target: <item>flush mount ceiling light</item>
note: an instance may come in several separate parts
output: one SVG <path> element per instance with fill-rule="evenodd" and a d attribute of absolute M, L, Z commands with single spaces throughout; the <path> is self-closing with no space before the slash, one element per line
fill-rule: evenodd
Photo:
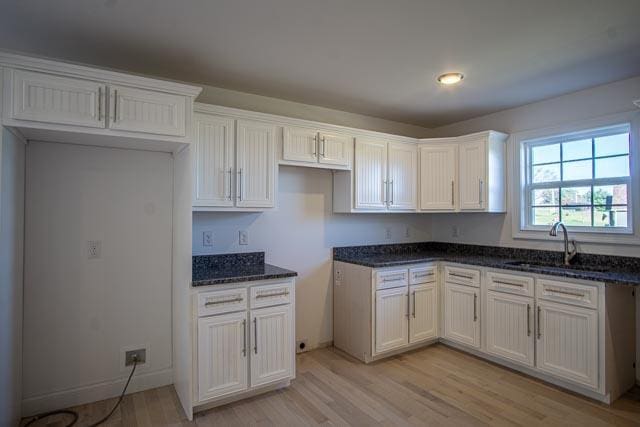
<path fill-rule="evenodd" d="M 437 81 L 440 83 L 444 85 L 451 85 L 459 83 L 464 77 L 465 76 L 461 73 L 454 72 L 452 73 L 446 73 L 439 76 L 438 75 Z"/>

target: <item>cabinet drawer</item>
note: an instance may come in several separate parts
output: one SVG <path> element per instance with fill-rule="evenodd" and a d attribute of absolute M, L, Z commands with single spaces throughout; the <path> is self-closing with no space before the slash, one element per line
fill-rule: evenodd
<path fill-rule="evenodd" d="M 409 269 L 409 276 L 410 284 L 414 285 L 426 283 L 431 283 L 436 281 L 436 267 L 432 265 L 429 266 L 417 267 Z"/>
<path fill-rule="evenodd" d="M 534 279 L 531 277 L 489 271 L 487 274 L 487 286 L 489 290 L 525 296 L 534 297 Z"/>
<path fill-rule="evenodd" d="M 285 282 L 275 284 L 255 286 L 250 289 L 250 304 L 251 308 L 257 308 L 292 303 L 292 282 Z"/>
<path fill-rule="evenodd" d="M 444 269 L 445 281 L 447 282 L 459 284 L 476 287 L 480 287 L 480 271 L 478 270 L 458 267 L 449 266 L 445 266 Z"/>
<path fill-rule="evenodd" d="M 197 312 L 199 317 L 212 315 L 236 311 L 247 310 L 247 292 L 246 288 L 239 288 L 237 289 L 230 289 L 218 291 L 204 292 L 198 294 L 197 299 Z"/>
<path fill-rule="evenodd" d="M 377 290 L 383 289 L 387 289 L 405 286 L 409 285 L 408 284 L 408 269 L 402 269 L 400 270 L 392 270 L 376 271 L 374 274 L 375 285 Z"/>
<path fill-rule="evenodd" d="M 557 302 L 570 304 L 584 307 L 598 309 L 598 290 L 596 286 L 591 286 L 573 283 L 563 282 L 545 279 L 537 279 L 536 294 L 538 299 Z"/>

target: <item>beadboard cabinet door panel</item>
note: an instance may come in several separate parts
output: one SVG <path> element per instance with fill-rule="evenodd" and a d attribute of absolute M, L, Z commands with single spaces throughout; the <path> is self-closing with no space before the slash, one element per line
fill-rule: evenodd
<path fill-rule="evenodd" d="M 436 282 L 428 284 L 411 286 L 410 291 L 411 314 L 409 320 L 409 341 L 411 344 L 437 337 L 438 302 L 437 287 Z"/>
<path fill-rule="evenodd" d="M 389 189 L 388 202 L 388 208 L 391 210 L 415 210 L 417 207 L 417 191 L 418 169 L 417 149 L 414 144 L 388 143 L 388 185 Z"/>
<path fill-rule="evenodd" d="M 316 130 L 297 127 L 283 127 L 283 151 L 282 155 L 284 160 L 309 163 L 318 163 L 318 133 Z"/>
<path fill-rule="evenodd" d="M 420 209 L 430 211 L 453 211 L 457 209 L 456 187 L 457 177 L 457 145 L 453 144 L 434 144 L 420 147 Z"/>
<path fill-rule="evenodd" d="M 336 133 L 320 133 L 318 158 L 319 163 L 329 165 L 349 167 L 353 149 L 353 137 Z"/>
<path fill-rule="evenodd" d="M 514 362 L 534 367 L 535 342 L 533 331 L 533 299 L 499 292 L 487 291 L 486 296 L 487 300 L 486 323 L 487 352 Z"/>
<path fill-rule="evenodd" d="M 195 177 L 194 181 L 193 206 L 233 206 L 233 193 L 235 145 L 234 140 L 234 120 L 226 118 L 208 115 L 197 114 L 194 123 L 194 139 L 192 147 L 193 151 Z"/>
<path fill-rule="evenodd" d="M 274 382 L 291 377 L 293 373 L 293 359 L 295 355 L 292 324 L 292 311 L 291 304 L 273 307 L 256 309 L 250 311 L 251 325 L 251 386 L 254 387 Z"/>
<path fill-rule="evenodd" d="M 236 135 L 236 171 L 237 175 L 236 206 L 241 207 L 275 207 L 275 201 L 275 126 L 269 123 L 243 120 L 238 120 Z"/>
<path fill-rule="evenodd" d="M 387 143 L 382 141 L 362 140 L 356 141 L 355 156 L 355 209 L 370 209 L 379 210 L 386 209 L 387 205 Z"/>
<path fill-rule="evenodd" d="M 480 312 L 479 299 L 479 289 L 467 286 L 448 283 L 444 284 L 444 301 L 445 305 L 444 310 L 444 332 L 445 338 L 463 344 L 476 348 L 480 348 L 480 337 L 479 316 Z"/>
<path fill-rule="evenodd" d="M 92 81 L 23 70 L 6 70 L 12 78 L 13 89 L 10 115 L 12 119 L 97 128 L 105 128 L 106 124 L 106 84 Z"/>
<path fill-rule="evenodd" d="M 472 142 L 466 142 L 459 145 L 460 195 L 460 210 L 483 210 L 486 206 L 487 195 L 486 182 L 486 142 L 483 140 Z"/>
<path fill-rule="evenodd" d="M 388 289 L 376 291 L 375 304 L 375 353 L 381 353 L 408 345 L 408 324 L 407 320 L 408 312 L 408 290 L 405 285 L 404 287 Z"/>
<path fill-rule="evenodd" d="M 173 136 L 186 136 L 186 115 L 187 99 L 183 96 L 123 86 L 110 86 L 110 115 L 109 128 L 116 130 Z"/>

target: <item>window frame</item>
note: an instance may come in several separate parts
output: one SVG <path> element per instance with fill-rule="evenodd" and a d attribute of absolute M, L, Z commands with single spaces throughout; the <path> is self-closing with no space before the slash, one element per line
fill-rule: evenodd
<path fill-rule="evenodd" d="M 512 134 L 510 147 L 513 147 L 511 159 L 510 176 L 514 177 L 515 185 L 511 186 L 510 198 L 512 230 L 512 238 L 518 239 L 551 240 L 548 226 L 530 224 L 532 188 L 541 188 L 539 184 L 531 185 L 529 177 L 530 170 L 529 159 L 531 146 L 565 142 L 614 134 L 621 129 L 629 130 L 629 177 L 617 178 L 595 178 L 592 171 L 592 178 L 584 180 L 558 181 L 543 184 L 548 188 L 565 188 L 574 186 L 609 185 L 623 182 L 627 184 L 627 227 L 599 227 L 567 226 L 572 238 L 580 242 L 605 243 L 640 244 L 640 236 L 638 224 L 640 224 L 640 208 L 637 193 L 640 188 L 639 177 L 638 146 L 640 122 L 640 113 L 634 111 L 605 117 L 543 129 L 526 131 Z M 595 157 L 593 150 L 591 159 Z"/>

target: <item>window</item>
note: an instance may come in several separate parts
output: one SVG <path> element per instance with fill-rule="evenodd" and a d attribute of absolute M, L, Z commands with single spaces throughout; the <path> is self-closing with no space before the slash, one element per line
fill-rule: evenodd
<path fill-rule="evenodd" d="M 630 162 L 630 125 L 622 125 L 523 142 L 525 169 L 525 181 L 523 199 L 523 221 L 526 229 L 546 229 L 556 221 L 562 221 L 567 227 L 571 227 L 583 232 L 616 232 L 631 233 L 630 195 L 631 191 Z"/>

